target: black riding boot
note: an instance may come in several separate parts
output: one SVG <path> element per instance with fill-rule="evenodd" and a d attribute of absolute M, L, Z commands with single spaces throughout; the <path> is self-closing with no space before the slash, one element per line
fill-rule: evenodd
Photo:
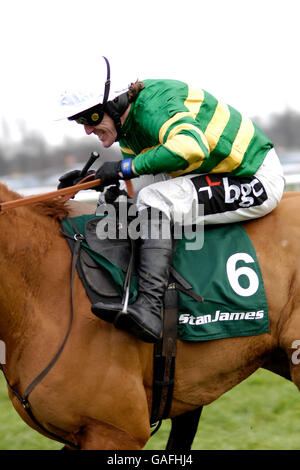
<path fill-rule="evenodd" d="M 141 236 L 146 238 L 140 238 L 138 274 L 138 299 L 132 304 L 128 305 L 127 312 L 122 312 L 123 306 L 120 304 L 112 304 L 108 305 L 101 302 L 96 303 L 92 307 L 92 312 L 97 316 L 109 322 L 114 322 L 116 327 L 131 332 L 145 342 L 155 343 L 161 338 L 162 330 L 162 316 L 163 296 L 168 282 L 170 265 L 172 261 L 172 239 L 170 235 L 170 223 L 167 224 L 167 230 L 162 231 L 162 224 L 167 220 L 158 218 L 150 219 L 149 211 L 143 211 L 147 216 L 141 224 Z"/>

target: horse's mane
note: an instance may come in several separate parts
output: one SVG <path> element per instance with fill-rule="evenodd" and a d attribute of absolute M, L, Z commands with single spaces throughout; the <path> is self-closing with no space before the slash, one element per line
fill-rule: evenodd
<path fill-rule="evenodd" d="M 67 206 L 67 201 L 61 201 L 53 199 L 51 200 L 50 200 L 38 203 L 32 206 L 32 209 L 38 213 L 55 219 L 57 220 L 61 220 L 69 215 L 69 210 Z"/>
<path fill-rule="evenodd" d="M 50 200 L 37 203 L 26 207 L 38 214 L 50 217 L 56 220 L 61 220 L 69 215 L 69 209 L 67 206 L 67 201 L 64 201 L 56 199 L 52 199 Z M 0 182 L 0 203 L 3 202 L 16 200 L 24 198 L 20 194 L 8 189 L 6 185 Z"/>

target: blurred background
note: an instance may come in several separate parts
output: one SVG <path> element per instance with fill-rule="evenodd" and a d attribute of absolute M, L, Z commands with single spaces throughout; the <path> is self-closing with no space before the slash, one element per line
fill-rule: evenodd
<path fill-rule="evenodd" d="M 1 44 L 0 61 L 1 66 L 0 85 L 0 181 L 24 195 L 51 190 L 56 187 L 58 177 L 67 170 L 82 167 L 92 151 L 97 149 L 103 160 L 121 158 L 117 143 L 110 150 L 104 150 L 95 136 L 85 136 L 83 128 L 67 121 L 55 121 L 55 107 L 60 93 L 75 83 L 85 83 L 95 74 L 102 55 L 106 55 L 111 62 L 112 83 L 125 86 L 139 78 L 176 78 L 198 85 L 255 120 L 274 142 L 283 165 L 287 181 L 286 189 L 300 189 L 300 102 L 298 57 L 299 37 L 297 0 L 254 0 L 242 2 L 236 0 L 203 2 L 199 0 L 186 2 L 174 0 L 144 2 L 135 0 L 127 2 L 110 1 L 108 5 L 92 0 L 84 4 L 77 0 L 65 0 L 46 2 L 18 0 L 1 4 L 0 35 Z"/>

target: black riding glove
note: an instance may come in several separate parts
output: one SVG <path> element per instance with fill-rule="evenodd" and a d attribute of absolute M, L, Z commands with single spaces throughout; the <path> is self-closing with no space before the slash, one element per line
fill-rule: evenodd
<path fill-rule="evenodd" d="M 62 189 L 68 187 L 74 186 L 84 178 L 92 174 L 96 174 L 94 170 L 90 170 L 83 176 L 81 176 L 81 170 L 73 170 L 66 173 L 59 178 L 59 183 L 57 187 L 57 189 Z"/>
<path fill-rule="evenodd" d="M 99 187 L 93 188 L 98 191 L 103 191 L 104 187 L 119 183 L 120 178 L 122 180 L 127 180 L 133 178 L 137 176 L 132 169 L 132 158 L 128 158 L 117 162 L 105 162 L 97 171 L 95 175 L 95 179 L 101 178 L 101 183 Z"/>
<path fill-rule="evenodd" d="M 98 191 L 103 191 L 105 187 L 118 183 L 120 179 L 124 179 L 121 169 L 122 160 L 117 162 L 106 162 L 96 171 L 95 178 L 96 179 L 100 178 L 101 184 L 95 188 L 92 188 Z"/>

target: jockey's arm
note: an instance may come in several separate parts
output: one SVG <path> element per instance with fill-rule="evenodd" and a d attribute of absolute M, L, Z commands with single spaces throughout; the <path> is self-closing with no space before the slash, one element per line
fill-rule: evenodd
<path fill-rule="evenodd" d="M 174 177 L 192 172 L 198 169 L 206 158 L 209 156 L 209 147 L 205 136 L 198 126 L 197 127 L 191 118 L 186 122 L 182 122 L 178 123 L 162 136 L 159 136 L 159 144 L 149 149 L 145 149 L 135 157 L 129 149 L 122 149 L 123 156 L 127 159 L 133 157 L 131 165 L 131 169 L 134 175 L 153 174 L 157 174 L 162 172 L 167 173 Z"/>

